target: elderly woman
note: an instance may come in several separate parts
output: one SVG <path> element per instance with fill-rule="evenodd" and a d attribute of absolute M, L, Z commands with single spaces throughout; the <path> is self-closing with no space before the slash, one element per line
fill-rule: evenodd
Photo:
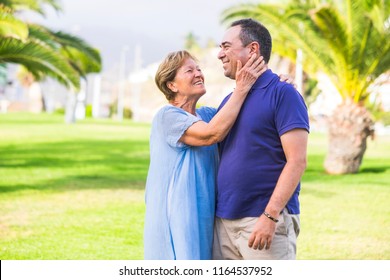
<path fill-rule="evenodd" d="M 254 56 L 243 66 L 238 60 L 236 86 L 232 96 L 224 107 L 217 114 L 216 109 L 208 107 L 197 108 L 197 100 L 206 93 L 203 75 L 194 57 L 186 51 L 177 51 L 169 54 L 158 68 L 155 79 L 157 85 L 167 98 L 169 104 L 160 109 L 153 120 L 150 139 L 150 164 L 146 186 L 146 210 L 144 234 L 144 259 L 211 259 L 215 202 L 215 186 L 218 163 L 217 143 L 223 139 L 233 124 L 248 92 L 255 81 L 266 69 L 263 60 Z"/>

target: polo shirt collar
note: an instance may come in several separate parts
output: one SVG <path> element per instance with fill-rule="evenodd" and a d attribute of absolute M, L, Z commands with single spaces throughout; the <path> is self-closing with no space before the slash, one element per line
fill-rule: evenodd
<path fill-rule="evenodd" d="M 267 87 L 271 82 L 274 77 L 273 72 L 269 69 L 267 69 L 256 81 L 252 87 L 251 90 L 253 90 L 257 88 L 261 88 L 262 89 Z"/>

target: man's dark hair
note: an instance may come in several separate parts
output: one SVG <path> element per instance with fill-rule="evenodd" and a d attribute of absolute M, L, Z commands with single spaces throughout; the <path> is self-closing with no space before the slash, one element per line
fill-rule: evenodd
<path fill-rule="evenodd" d="M 249 18 L 245 19 L 242 19 L 235 21 L 230 25 L 231 27 L 236 26 L 240 26 L 241 30 L 239 36 L 240 39 L 244 46 L 245 46 L 255 41 L 259 43 L 260 47 L 260 53 L 263 57 L 266 63 L 268 63 L 270 58 L 272 47 L 272 39 L 270 34 L 266 27 L 259 22 Z"/>

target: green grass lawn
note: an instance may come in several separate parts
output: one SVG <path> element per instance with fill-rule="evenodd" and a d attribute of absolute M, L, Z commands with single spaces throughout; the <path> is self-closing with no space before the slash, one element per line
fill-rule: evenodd
<path fill-rule="evenodd" d="M 148 140 L 150 128 L 149 124 L 137 124 L 127 121 L 120 123 L 110 120 L 85 120 L 69 126 L 63 122 L 63 116 L 22 114 L 0 114 L 0 259 L 54 259 L 119 260 L 143 258 L 144 185 L 149 161 Z M 390 136 L 382 136 L 368 143 L 368 149 L 359 174 L 343 176 L 332 176 L 325 174 L 322 165 L 326 150 L 326 136 L 312 132 L 309 142 L 309 164 L 302 183 L 301 200 L 301 232 L 298 242 L 298 259 L 390 259 Z"/>

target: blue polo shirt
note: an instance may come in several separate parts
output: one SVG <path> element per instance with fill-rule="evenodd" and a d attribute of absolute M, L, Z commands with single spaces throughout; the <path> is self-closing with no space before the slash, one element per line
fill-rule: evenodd
<path fill-rule="evenodd" d="M 293 129 L 300 128 L 309 131 L 309 124 L 307 108 L 302 97 L 291 84 L 280 82 L 279 76 L 268 69 L 256 82 L 248 94 L 235 123 L 228 135 L 220 144 L 220 162 L 217 180 L 217 193 L 216 216 L 223 218 L 232 219 L 247 217 L 258 217 L 264 210 L 272 194 L 282 170 L 287 162 L 281 143 L 280 136 Z M 299 183 L 292 197 L 286 206 L 290 214 L 300 214 L 298 197 L 300 189 Z M 222 102 L 219 109 L 227 102 L 231 95 L 230 93 Z"/>

